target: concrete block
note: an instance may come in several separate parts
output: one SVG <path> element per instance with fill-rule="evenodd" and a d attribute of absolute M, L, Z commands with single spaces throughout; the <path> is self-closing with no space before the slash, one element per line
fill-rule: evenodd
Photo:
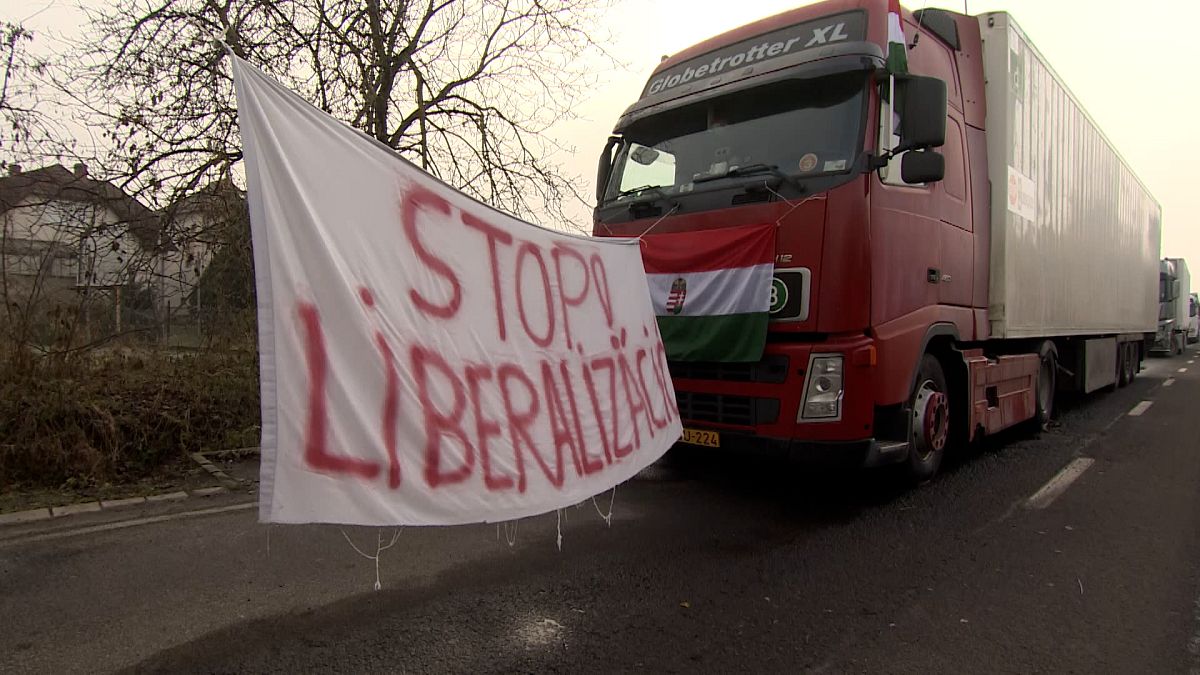
<path fill-rule="evenodd" d="M 146 502 L 145 497 L 130 497 L 132 498 L 127 498 L 111 500 L 103 500 L 100 502 L 102 509 L 107 510 L 142 504 Z"/>
<path fill-rule="evenodd" d="M 192 490 L 190 495 L 197 497 L 205 497 L 227 492 L 227 488 L 218 486 L 214 487 L 211 487 Z"/>
<path fill-rule="evenodd" d="M 186 499 L 189 497 L 188 493 L 183 491 L 153 495 L 146 497 L 146 502 L 155 502 L 174 501 Z"/>
<path fill-rule="evenodd" d="M 51 517 L 50 510 L 46 507 L 37 509 L 15 512 L 0 514 L 0 525 L 15 524 L 46 520 Z"/>
<path fill-rule="evenodd" d="M 68 505 L 51 507 L 51 513 L 53 517 L 59 517 L 83 513 L 100 511 L 101 507 L 98 501 L 87 502 Z"/>

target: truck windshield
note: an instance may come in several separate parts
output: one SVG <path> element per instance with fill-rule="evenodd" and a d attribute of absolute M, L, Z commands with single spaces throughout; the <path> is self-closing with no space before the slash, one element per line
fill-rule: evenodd
<path fill-rule="evenodd" d="M 699 184 L 729 180 L 749 175 L 784 175 L 802 180 L 817 175 L 849 172 L 861 145 L 866 73 L 851 72 L 810 79 L 778 82 L 658 114 L 636 122 L 622 131 L 622 139 L 605 194 L 604 203 L 637 199 L 645 193 L 659 196 L 688 193 Z"/>

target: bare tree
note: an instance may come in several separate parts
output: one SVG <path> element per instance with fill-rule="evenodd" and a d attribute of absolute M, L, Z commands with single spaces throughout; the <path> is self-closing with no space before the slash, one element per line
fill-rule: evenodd
<path fill-rule="evenodd" d="M 30 149 L 50 140 L 50 132 L 56 128 L 56 123 L 39 104 L 38 87 L 47 75 L 47 63 L 31 53 L 29 47 L 35 38 L 33 32 L 16 23 L 0 22 L 0 157 L 9 162 L 18 161 L 28 156 Z"/>
<path fill-rule="evenodd" d="M 241 155 L 232 84 L 213 36 L 326 111 L 377 139 L 451 184 L 498 207 L 520 215 L 562 217 L 565 203 L 581 198 L 574 180 L 549 158 L 554 148 L 545 132 L 553 123 L 568 117 L 591 77 L 581 57 L 592 54 L 607 58 L 591 35 L 608 0 L 122 0 L 114 8 L 91 12 L 88 38 L 73 62 L 88 64 L 65 85 L 108 132 L 114 151 L 108 174 L 121 176 L 122 187 L 159 206 L 210 181 L 227 176 Z"/>

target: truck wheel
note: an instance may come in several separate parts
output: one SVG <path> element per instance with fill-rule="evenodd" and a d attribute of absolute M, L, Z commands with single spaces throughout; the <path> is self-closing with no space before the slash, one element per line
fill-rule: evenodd
<path fill-rule="evenodd" d="M 1116 362 L 1117 380 L 1116 387 L 1125 387 L 1128 383 L 1128 363 L 1129 357 L 1126 345 L 1122 343 L 1118 343 L 1117 349 Z"/>
<path fill-rule="evenodd" d="M 909 403 L 910 415 L 910 448 L 907 467 L 908 477 L 917 484 L 930 480 L 936 473 L 942 461 L 950 431 L 950 405 L 946 380 L 942 367 L 937 358 L 927 353 L 922 358 L 916 384 Z"/>
<path fill-rule="evenodd" d="M 1039 351 L 1040 362 L 1035 393 L 1035 414 L 1031 421 L 1033 428 L 1039 431 L 1045 430 L 1048 426 L 1053 414 L 1054 400 L 1056 388 L 1057 362 L 1057 353 L 1053 343 L 1048 341 L 1043 343 Z"/>

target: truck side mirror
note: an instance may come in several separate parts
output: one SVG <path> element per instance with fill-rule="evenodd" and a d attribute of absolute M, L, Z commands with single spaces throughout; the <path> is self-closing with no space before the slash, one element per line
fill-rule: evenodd
<path fill-rule="evenodd" d="M 1181 289 L 1181 283 L 1179 279 L 1172 280 L 1172 298 L 1179 298 Z"/>
<path fill-rule="evenodd" d="M 602 203 L 613 168 L 613 150 L 621 141 L 620 136 L 610 136 L 603 150 L 599 159 L 598 165 L 596 189 L 596 196 L 597 204 Z"/>
<path fill-rule="evenodd" d="M 904 182 L 910 184 L 920 184 L 941 181 L 945 174 L 945 163 L 944 158 L 941 154 L 931 150 L 908 151 L 901 158 L 901 175 Z"/>
<path fill-rule="evenodd" d="M 942 79 L 930 77 L 912 76 L 897 79 L 897 87 L 900 93 L 901 113 L 902 142 L 896 153 L 909 150 L 941 147 L 945 141 L 947 110 L 947 85 Z"/>

